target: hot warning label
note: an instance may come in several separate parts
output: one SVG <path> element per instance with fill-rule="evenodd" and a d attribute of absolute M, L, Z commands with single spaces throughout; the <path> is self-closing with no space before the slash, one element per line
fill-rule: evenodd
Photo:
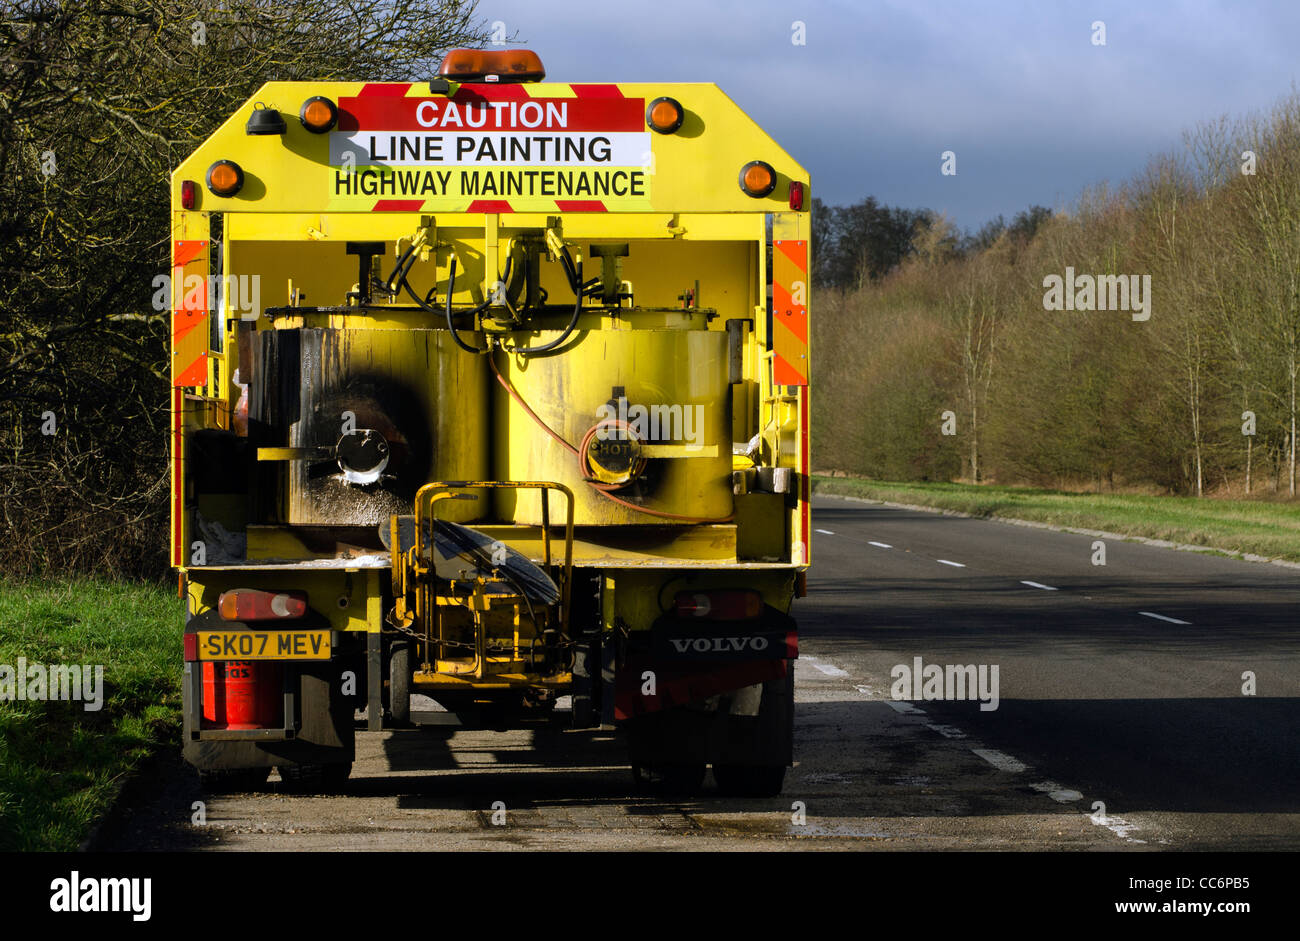
<path fill-rule="evenodd" d="M 527 98 L 520 87 L 472 88 L 465 86 L 453 98 L 413 97 L 389 92 L 341 99 L 338 127 L 330 134 L 331 202 L 376 201 L 375 208 L 464 210 L 480 199 L 493 201 L 493 211 L 548 211 L 556 209 L 648 208 L 652 142 L 644 120 L 644 99 L 623 98 L 613 86 L 600 86 L 603 94 L 568 98 Z M 403 86 L 378 86 L 388 91 Z"/>

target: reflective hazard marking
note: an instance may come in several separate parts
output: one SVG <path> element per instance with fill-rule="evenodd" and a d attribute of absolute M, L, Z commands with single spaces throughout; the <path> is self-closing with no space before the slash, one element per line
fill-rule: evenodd
<path fill-rule="evenodd" d="M 773 383 L 777 385 L 798 386 L 808 385 L 808 326 L 807 307 L 808 285 L 807 281 L 808 257 L 806 240 L 773 240 Z"/>
<path fill-rule="evenodd" d="M 207 380 L 208 319 L 209 315 L 207 303 L 208 240 L 179 240 L 174 242 L 172 277 L 172 387 L 188 387 L 205 385 Z"/>
<path fill-rule="evenodd" d="M 172 532 L 172 542 L 171 563 L 173 567 L 182 567 L 188 564 L 185 554 L 185 542 L 186 530 L 183 514 L 183 455 L 184 451 L 183 428 L 183 389 L 174 386 L 172 402 L 172 440 L 171 447 L 173 464 L 171 485 L 173 503 L 171 516 Z"/>

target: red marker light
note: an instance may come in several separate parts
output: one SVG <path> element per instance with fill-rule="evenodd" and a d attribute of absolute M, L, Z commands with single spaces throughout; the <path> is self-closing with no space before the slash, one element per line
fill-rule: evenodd
<path fill-rule="evenodd" d="M 804 209 L 805 189 L 803 182 L 792 181 L 789 186 L 789 206 L 791 210 L 800 211 Z"/>
<path fill-rule="evenodd" d="M 182 207 L 187 210 L 194 210 L 197 205 L 197 183 L 192 180 L 183 180 L 181 186 L 181 197 Z"/>

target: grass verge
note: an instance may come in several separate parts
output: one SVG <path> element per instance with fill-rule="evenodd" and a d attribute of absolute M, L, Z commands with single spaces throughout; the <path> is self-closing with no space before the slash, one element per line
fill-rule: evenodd
<path fill-rule="evenodd" d="M 1090 529 L 1239 552 L 1272 559 L 1300 562 L 1300 503 L 1241 500 L 1199 499 L 1190 497 L 1084 494 L 1049 490 L 949 483 L 906 483 L 813 476 L 813 492 L 916 505 L 966 513 L 977 517 L 1028 520 L 1063 528 Z"/>
<path fill-rule="evenodd" d="M 73 580 L 22 582 L 0 579 L 0 697 L 0 802 L 0 850 L 74 851 L 98 818 L 109 808 L 125 775 L 157 746 L 180 742 L 180 622 L 183 611 L 174 591 L 155 585 Z M 80 701 L 35 701 L 12 698 L 16 676 L 6 691 L 4 666 L 15 672 L 20 657 L 29 665 L 103 665 L 102 708 L 89 712 Z"/>

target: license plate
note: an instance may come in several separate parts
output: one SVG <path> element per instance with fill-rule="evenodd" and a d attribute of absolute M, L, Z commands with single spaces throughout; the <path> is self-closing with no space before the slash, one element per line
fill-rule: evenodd
<path fill-rule="evenodd" d="M 198 631 L 199 660 L 204 661 L 247 660 L 328 660 L 331 655 L 330 631 L 264 631 L 241 630 L 237 631 Z"/>

